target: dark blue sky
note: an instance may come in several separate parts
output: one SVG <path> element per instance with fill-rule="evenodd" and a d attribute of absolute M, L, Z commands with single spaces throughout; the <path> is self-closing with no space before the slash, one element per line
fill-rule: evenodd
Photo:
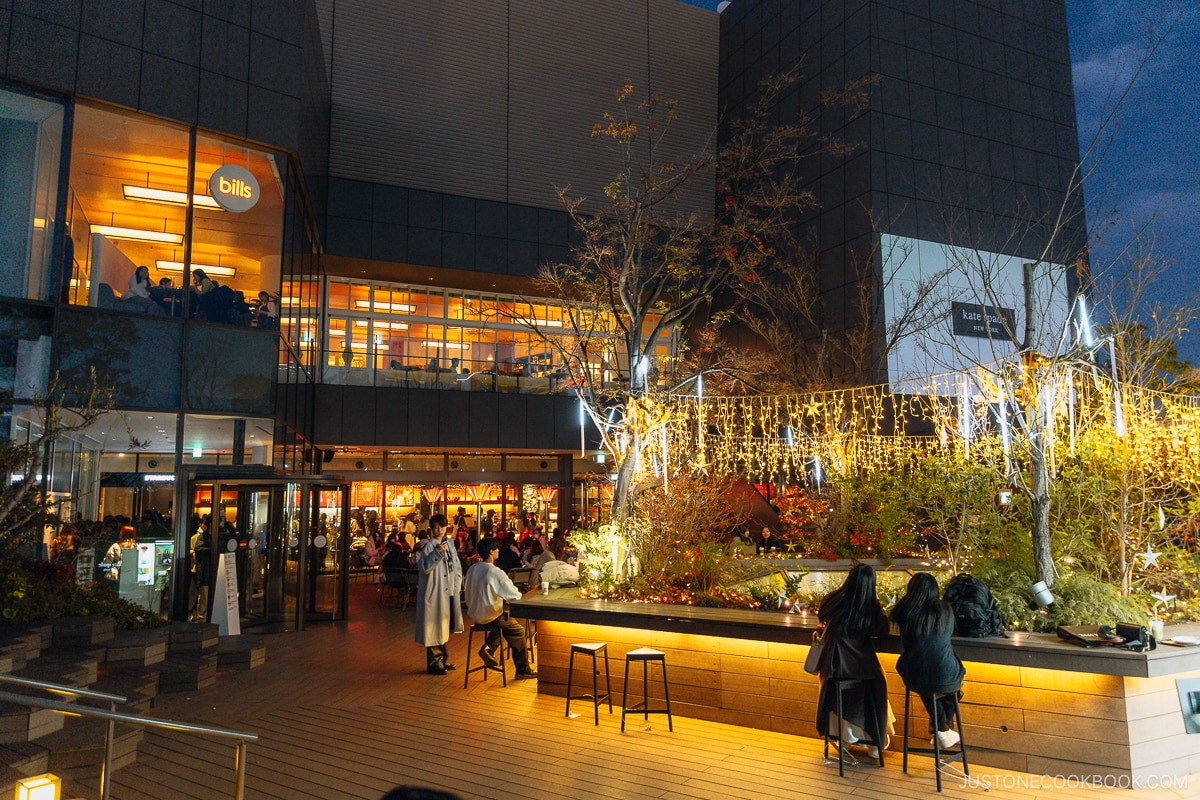
<path fill-rule="evenodd" d="M 1200 4 L 1195 0 L 1066 0 L 1081 148 L 1094 144 L 1084 163 L 1093 271 L 1102 274 L 1119 273 L 1131 257 L 1152 245 L 1155 256 L 1172 264 L 1156 285 L 1155 298 L 1168 305 L 1196 296 L 1200 287 L 1197 253 L 1200 249 Z M 1180 342 L 1181 354 L 1200 367 L 1200 323 L 1198 319 Z M 1112 107 L 1112 95 L 1128 86 L 1134 70 L 1145 64 L 1109 125 L 1102 125 Z M 1147 61 L 1147 43 L 1157 36 L 1162 42 Z M 683 0 L 713 10 L 718 0 Z M 1170 34 L 1160 38 L 1165 20 L 1175 20 Z"/>

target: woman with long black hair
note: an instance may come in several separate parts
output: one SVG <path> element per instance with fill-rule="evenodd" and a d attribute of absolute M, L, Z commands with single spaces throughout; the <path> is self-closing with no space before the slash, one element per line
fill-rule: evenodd
<path fill-rule="evenodd" d="M 954 706 L 966 671 L 950 643 L 956 622 L 952 606 L 941 600 L 936 580 L 929 573 L 917 573 L 910 579 L 906 593 L 892 611 L 892 620 L 900 628 L 903 651 L 897 662 L 897 671 L 909 689 L 918 693 L 929 714 L 932 735 L 936 735 L 940 748 L 952 747 L 959 742 L 959 734 L 952 728 Z M 934 702 L 933 693 L 951 694 Z"/>
<path fill-rule="evenodd" d="M 861 563 L 852 569 L 841 587 L 824 598 L 818 610 L 818 619 L 824 625 L 823 650 L 819 662 L 821 685 L 817 714 L 818 733 L 824 737 L 826 730 L 845 745 L 853 744 L 878 732 L 883 741 L 873 742 L 868 753 L 875 758 L 875 745 L 887 746 L 893 719 L 887 697 L 887 685 L 871 638 L 887 636 L 889 629 L 888 620 L 877 598 L 875 574 L 872 567 Z M 843 691 L 843 720 L 836 719 L 836 694 L 832 679 L 850 679 L 866 681 L 865 688 Z M 868 706 L 874 718 L 868 721 Z"/>

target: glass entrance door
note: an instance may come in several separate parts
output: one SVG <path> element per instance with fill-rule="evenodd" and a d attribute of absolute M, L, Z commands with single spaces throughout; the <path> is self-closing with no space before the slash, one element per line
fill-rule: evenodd
<path fill-rule="evenodd" d="M 312 621 L 344 619 L 346 605 L 346 569 L 348 562 L 348 540 L 346 525 L 348 517 L 348 487 L 339 485 L 319 485 L 308 488 L 308 529 L 306 563 L 305 620 Z"/>

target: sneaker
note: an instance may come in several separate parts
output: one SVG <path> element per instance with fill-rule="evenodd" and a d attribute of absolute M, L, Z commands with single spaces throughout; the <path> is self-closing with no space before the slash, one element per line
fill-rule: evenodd
<path fill-rule="evenodd" d="M 483 646 L 478 650 L 478 654 L 484 665 L 490 668 L 495 668 L 499 666 L 499 662 L 495 655 L 485 646 Z"/>
<path fill-rule="evenodd" d="M 538 673 L 534 670 L 528 668 L 517 672 L 515 678 L 519 680 L 530 679 L 534 679 L 538 677 Z"/>
<path fill-rule="evenodd" d="M 935 734 L 938 746 L 942 749 L 952 748 L 960 742 L 960 737 L 956 730 L 948 730 L 946 731 L 940 731 Z"/>

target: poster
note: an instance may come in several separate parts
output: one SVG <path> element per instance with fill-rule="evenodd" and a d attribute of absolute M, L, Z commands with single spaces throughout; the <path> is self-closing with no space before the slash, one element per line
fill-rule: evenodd
<path fill-rule="evenodd" d="M 89 548 L 81 548 L 77 551 L 76 566 L 76 581 L 78 585 L 84 585 L 92 583 L 94 579 L 95 569 L 95 551 Z"/>
<path fill-rule="evenodd" d="M 220 553 L 214 592 L 213 608 L 211 622 L 218 625 L 220 636 L 240 635 L 240 617 L 236 561 L 236 556 L 231 553 Z"/>
<path fill-rule="evenodd" d="M 153 543 L 140 543 L 136 546 L 137 556 L 137 575 L 136 580 L 139 585 L 153 585 L 155 580 L 155 553 Z"/>

